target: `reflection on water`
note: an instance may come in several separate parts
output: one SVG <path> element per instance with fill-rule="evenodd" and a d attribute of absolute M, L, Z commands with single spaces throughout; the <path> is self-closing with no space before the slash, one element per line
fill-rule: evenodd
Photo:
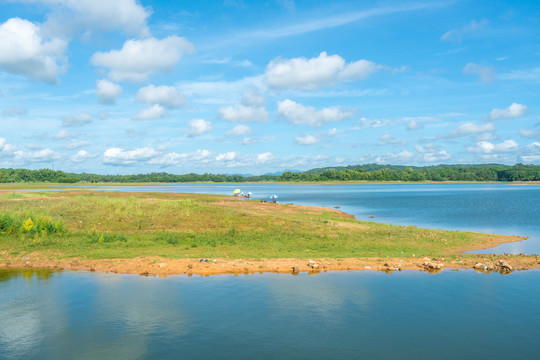
<path fill-rule="evenodd" d="M 537 341 L 540 331 L 535 320 L 540 318 L 537 302 L 540 297 L 540 271 L 515 272 L 505 277 L 497 273 L 479 274 L 472 271 L 445 271 L 436 275 L 413 271 L 405 271 L 388 274 L 368 271 L 322 273 L 316 276 L 276 274 L 201 277 L 173 276 L 165 278 L 96 273 L 52 272 L 48 276 L 0 270 L 0 359 L 133 359 L 144 358 L 177 359 L 181 358 L 198 359 L 214 358 L 227 359 L 290 359 L 383 358 L 400 359 L 445 358 L 534 358 L 540 349 Z"/>

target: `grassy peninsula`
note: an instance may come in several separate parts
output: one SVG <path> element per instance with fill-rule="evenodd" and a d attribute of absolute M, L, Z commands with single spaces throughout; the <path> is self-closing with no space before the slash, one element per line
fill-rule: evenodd
<path fill-rule="evenodd" d="M 521 240 L 516 237 L 465 232 L 422 229 L 412 226 L 398 226 L 359 221 L 337 210 L 237 199 L 226 196 L 198 194 L 67 191 L 56 192 L 52 191 L 24 192 L 9 191 L 0 193 L 0 262 L 8 266 L 30 258 L 47 262 L 75 259 L 88 261 L 110 259 L 148 259 L 147 264 L 177 259 L 188 259 L 192 262 L 202 258 L 215 259 L 304 259 L 334 259 L 367 259 L 374 262 L 389 259 L 420 259 L 424 257 L 452 260 L 475 259 L 475 255 L 457 254 L 465 250 L 491 247 L 503 242 Z"/>

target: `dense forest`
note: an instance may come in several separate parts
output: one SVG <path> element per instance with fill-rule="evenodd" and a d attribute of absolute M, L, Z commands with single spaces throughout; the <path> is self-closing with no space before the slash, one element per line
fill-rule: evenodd
<path fill-rule="evenodd" d="M 421 167 L 390 165 L 366 164 L 343 167 L 320 168 L 302 172 L 286 172 L 281 175 L 270 175 L 250 176 L 215 174 L 196 174 L 192 173 L 180 175 L 170 174 L 164 172 L 132 175 L 104 175 L 83 173 L 79 174 L 69 173 L 47 169 L 36 170 L 20 169 L 0 169 L 0 183 L 33 182 L 66 183 L 88 182 L 93 183 L 103 182 L 108 183 L 136 183 L 151 182 L 174 183 L 201 182 L 232 183 L 269 181 L 306 182 L 351 181 L 402 181 L 406 182 L 437 181 L 540 181 L 540 166 L 517 164 L 513 166 L 496 164 L 474 165 L 442 165 Z"/>

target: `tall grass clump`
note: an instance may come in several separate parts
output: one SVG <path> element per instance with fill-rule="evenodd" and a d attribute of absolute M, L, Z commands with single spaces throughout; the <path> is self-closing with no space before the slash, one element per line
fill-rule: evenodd
<path fill-rule="evenodd" d="M 7 213 L 2 213 L 0 216 L 0 234 L 3 235 L 18 235 L 17 234 L 29 236 L 36 238 L 45 238 L 49 235 L 55 235 L 62 236 L 66 231 L 61 219 L 53 219 L 47 215 L 42 216 L 30 215 L 25 215 L 21 214 L 15 215 Z"/>

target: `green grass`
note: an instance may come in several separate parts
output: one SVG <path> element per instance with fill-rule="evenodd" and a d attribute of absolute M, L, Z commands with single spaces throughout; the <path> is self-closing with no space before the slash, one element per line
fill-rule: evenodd
<path fill-rule="evenodd" d="M 15 194 L 0 199 L 0 249 L 21 254 L 37 251 L 50 253 L 65 257 L 110 258 L 131 258 L 141 256 L 161 256 L 173 258 L 214 257 L 247 258 L 296 258 L 327 257 L 331 258 L 364 257 L 447 255 L 466 248 L 473 248 L 498 236 L 463 232 L 420 229 L 413 226 L 406 227 L 358 221 L 344 214 L 331 210 L 238 200 L 218 195 L 70 191 L 66 192 L 47 192 Z M 26 230 L 23 222 L 32 219 L 33 226 Z"/>

